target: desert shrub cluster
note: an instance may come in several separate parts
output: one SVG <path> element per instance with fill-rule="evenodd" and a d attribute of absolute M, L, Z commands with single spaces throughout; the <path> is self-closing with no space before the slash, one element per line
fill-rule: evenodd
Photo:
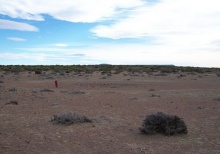
<path fill-rule="evenodd" d="M 146 117 L 142 125 L 142 128 L 140 128 L 140 131 L 145 134 L 150 134 L 161 133 L 170 136 L 170 135 L 179 134 L 187 134 L 187 127 L 183 120 L 179 118 L 179 117 L 175 115 L 171 115 L 165 114 L 161 112 L 156 113 L 158 114 L 152 114 Z"/>
<path fill-rule="evenodd" d="M 150 135 L 158 133 L 164 134 L 168 136 L 176 134 L 188 134 L 187 127 L 184 121 L 177 116 L 175 115 L 171 115 L 165 114 L 161 112 L 156 113 L 158 114 L 153 114 L 146 116 L 145 120 L 144 120 L 141 128 L 138 129 L 144 134 L 148 134 Z M 55 115 L 51 118 L 51 121 L 58 124 L 70 125 L 76 123 L 80 123 L 95 122 L 85 116 L 83 116 L 73 111 L 66 111 L 59 114 Z"/>
<path fill-rule="evenodd" d="M 83 116 L 75 112 L 71 111 L 66 111 L 57 115 L 54 115 L 51 119 L 51 121 L 57 123 L 62 124 L 66 124 L 68 125 L 76 123 L 81 123 L 92 122 L 92 120 L 91 120 L 85 116 Z"/>

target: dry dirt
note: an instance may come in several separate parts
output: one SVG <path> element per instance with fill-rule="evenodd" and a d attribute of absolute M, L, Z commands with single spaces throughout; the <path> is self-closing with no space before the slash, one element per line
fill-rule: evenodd
<path fill-rule="evenodd" d="M 155 154 L 220 154 L 220 78 L 215 74 L 184 74 L 187 76 L 178 78 L 179 74 L 169 74 L 166 76 L 158 76 L 146 74 L 145 73 L 132 75 L 126 72 L 109 76 L 103 75 L 97 71 L 92 74 L 78 74 L 74 73 L 62 74 L 49 72 L 39 75 L 34 74 L 34 72 L 24 72 L 16 74 L 4 72 L 0 72 L 0 90 L 0 154 L 75 154 L 79 153 L 86 154 L 136 154 L 140 153 Z M 162 134 L 150 135 L 141 134 L 139 130 L 145 117 L 150 114 L 160 112 L 176 115 L 184 120 L 188 129 L 188 134 L 184 135 L 176 135 L 168 137 Z M 90 118 L 95 119 L 93 123 L 79 123 L 67 126 L 59 124 L 55 124 L 51 122 L 51 117 L 65 111 L 74 111 L 84 115 Z M 55 87 L 54 82 L 57 78 L 59 88 Z M 53 92 L 41 92 L 45 89 L 53 90 Z M 17 101 L 18 104 L 10 104 L 10 101 Z M 83 93 L 77 93 L 78 90 Z"/>

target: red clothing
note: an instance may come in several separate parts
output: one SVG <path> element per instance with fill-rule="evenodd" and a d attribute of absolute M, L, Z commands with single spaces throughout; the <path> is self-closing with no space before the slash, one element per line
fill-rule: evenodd
<path fill-rule="evenodd" d="M 55 80 L 55 86 L 58 87 L 58 82 L 59 81 Z"/>

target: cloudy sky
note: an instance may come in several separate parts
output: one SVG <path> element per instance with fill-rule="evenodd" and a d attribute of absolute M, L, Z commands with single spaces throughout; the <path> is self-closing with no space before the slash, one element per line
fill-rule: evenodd
<path fill-rule="evenodd" d="M 0 0 L 0 65 L 17 64 L 22 65 L 41 65 L 60 64 L 64 65 L 81 64 L 170 64 L 180 66 L 220 67 L 220 0 Z"/>

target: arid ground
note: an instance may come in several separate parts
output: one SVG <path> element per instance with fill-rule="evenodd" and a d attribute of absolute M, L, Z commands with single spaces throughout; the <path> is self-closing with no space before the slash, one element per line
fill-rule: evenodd
<path fill-rule="evenodd" d="M 202 74 L 194 73 L 170 74 L 162 75 L 155 72 L 150 74 L 144 73 L 132 73 L 123 72 L 119 74 L 104 75 L 99 72 L 94 72 L 90 74 L 69 72 L 71 73 L 54 73 L 49 71 L 42 74 L 36 74 L 32 72 L 8 73 L 1 70 L 0 76 L 0 154 L 78 154 L 136 154 L 140 153 L 155 154 L 220 154 L 220 78 L 214 73 L 208 73 Z M 149 135 L 141 134 L 139 130 L 146 116 L 158 112 L 162 112 L 167 114 L 176 115 L 184 120 L 188 129 L 188 134 L 182 134 L 170 136 L 166 136 L 162 134 Z M 78 123 L 70 125 L 64 125 L 51 122 L 51 116 L 68 111 L 74 111 L 94 120 L 92 123 Z M 55 87 L 54 80 L 58 80 L 58 88 Z"/>

